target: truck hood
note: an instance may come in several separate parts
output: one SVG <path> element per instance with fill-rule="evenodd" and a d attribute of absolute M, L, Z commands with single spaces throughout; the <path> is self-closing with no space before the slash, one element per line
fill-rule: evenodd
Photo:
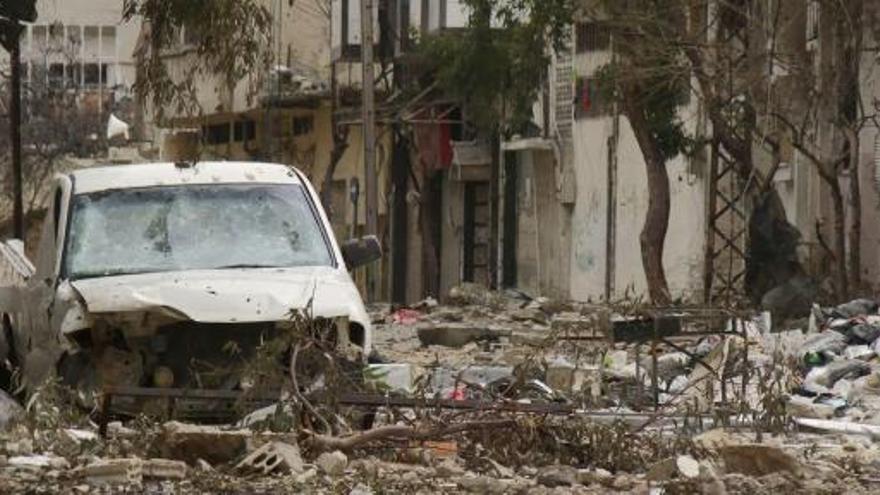
<path fill-rule="evenodd" d="M 312 315 L 326 317 L 347 316 L 356 321 L 365 319 L 366 315 L 360 295 L 346 272 L 329 267 L 261 268 L 183 271 L 128 275 L 94 278 L 72 281 L 71 285 L 80 294 L 90 314 L 102 313 L 148 311 L 159 311 L 176 318 L 208 323 L 259 322 L 284 320 L 289 318 L 291 309 L 302 309 L 311 304 Z"/>

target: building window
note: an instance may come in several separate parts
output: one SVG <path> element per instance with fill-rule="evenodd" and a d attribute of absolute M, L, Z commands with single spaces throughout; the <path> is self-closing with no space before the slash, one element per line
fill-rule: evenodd
<path fill-rule="evenodd" d="M 84 86 L 93 88 L 99 86 L 100 82 L 100 73 L 98 64 L 94 63 L 87 63 L 83 65 Z"/>
<path fill-rule="evenodd" d="M 85 26 L 83 30 L 83 54 L 86 59 L 97 59 L 99 55 L 100 49 L 99 39 L 100 33 L 100 28 L 97 26 Z"/>
<path fill-rule="evenodd" d="M 234 142 L 251 141 L 256 138 L 256 133 L 255 122 L 252 120 L 246 120 L 244 121 L 235 121 L 233 127 L 233 138 Z"/>
<path fill-rule="evenodd" d="M 60 89 L 64 87 L 64 65 L 60 63 L 53 63 L 49 65 L 49 75 L 48 80 L 49 88 L 54 89 Z"/>
<path fill-rule="evenodd" d="M 309 134 L 313 131 L 314 123 L 314 118 L 310 115 L 305 116 L 297 116 L 293 118 L 293 136 L 300 136 Z"/>
<path fill-rule="evenodd" d="M 101 26 L 101 54 L 102 58 L 115 57 L 116 47 L 116 28 L 113 26 Z"/>
<path fill-rule="evenodd" d="M 610 114 L 610 106 L 605 102 L 600 93 L 599 80 L 595 78 L 579 77 L 576 84 L 575 109 L 575 117 L 579 119 L 599 117 Z"/>
<path fill-rule="evenodd" d="M 100 66 L 101 87 L 109 87 L 111 86 L 109 77 L 111 74 L 110 68 L 110 64 L 102 63 Z"/>
<path fill-rule="evenodd" d="M 203 138 L 207 144 L 213 145 L 226 144 L 230 142 L 230 126 L 228 122 L 227 123 L 207 125 L 202 127 L 203 134 Z"/>
<path fill-rule="evenodd" d="M 48 41 L 48 28 L 44 25 L 36 25 L 32 27 L 32 55 L 36 56 L 41 55 L 45 55 L 47 51 Z"/>
<path fill-rule="evenodd" d="M 609 28 L 605 25 L 597 22 L 582 22 L 576 24 L 576 52 L 579 53 L 608 50 L 610 47 L 611 37 Z"/>
<path fill-rule="evenodd" d="M 76 63 L 75 64 L 67 65 L 65 68 L 65 74 L 67 87 L 73 88 L 77 88 L 81 85 L 82 73 L 82 68 L 80 64 Z"/>

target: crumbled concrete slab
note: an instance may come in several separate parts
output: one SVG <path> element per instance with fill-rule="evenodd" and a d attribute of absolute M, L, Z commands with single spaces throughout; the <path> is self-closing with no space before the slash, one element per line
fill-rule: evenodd
<path fill-rule="evenodd" d="M 158 449 L 163 457 L 185 461 L 192 464 L 201 458 L 214 465 L 229 462 L 239 457 L 245 452 L 249 440 L 253 435 L 252 431 L 247 429 L 225 430 L 215 426 L 205 425 L 196 425 L 173 421 L 163 424 L 161 435 L 158 440 Z"/>
<path fill-rule="evenodd" d="M 475 326 L 464 323 L 433 323 L 419 326 L 417 332 L 420 342 L 425 346 L 436 345 L 455 348 L 460 348 L 471 342 L 486 340 L 496 340 L 504 336 L 508 336 L 511 332 L 502 330 L 479 326 Z"/>
<path fill-rule="evenodd" d="M 726 471 L 730 473 L 739 473 L 751 476 L 761 476 L 781 472 L 785 472 L 795 475 L 801 475 L 801 466 L 795 457 L 776 446 L 760 444 L 743 444 L 741 445 L 728 445 L 718 449 L 718 454 L 723 460 Z"/>
<path fill-rule="evenodd" d="M 169 480 L 178 480 L 186 478 L 187 468 L 185 462 L 163 459 L 116 458 L 118 459 L 101 460 L 78 469 L 75 473 L 91 485 L 141 484 L 144 479 Z"/>
<path fill-rule="evenodd" d="M 298 446 L 283 442 L 273 441 L 264 445 L 252 452 L 236 465 L 236 470 L 243 472 L 253 472 L 265 475 L 272 473 L 303 473 L 304 465 Z"/>
<path fill-rule="evenodd" d="M 340 476 L 344 473 L 348 463 L 348 457 L 343 453 L 339 451 L 321 453 L 315 462 L 319 469 L 325 474 L 332 476 Z"/>
<path fill-rule="evenodd" d="M 14 422 L 22 417 L 24 411 L 21 405 L 12 397 L 2 390 L 0 390 L 0 431 L 7 430 Z"/>

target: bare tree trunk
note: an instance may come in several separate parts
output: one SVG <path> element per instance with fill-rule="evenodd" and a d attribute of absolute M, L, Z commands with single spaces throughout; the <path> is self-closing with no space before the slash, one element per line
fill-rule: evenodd
<path fill-rule="evenodd" d="M 335 219 L 335 215 L 339 212 L 334 212 L 332 206 L 332 182 L 335 171 L 341 159 L 348 147 L 348 128 L 345 127 L 338 130 L 333 128 L 333 149 L 331 150 L 328 167 L 325 171 L 322 181 L 321 191 L 320 195 L 321 201 L 331 220 Z"/>
<path fill-rule="evenodd" d="M 861 254 L 860 250 L 861 232 L 861 202 L 858 175 L 859 177 L 858 167 L 855 167 L 851 175 L 851 181 L 850 185 L 851 193 L 851 221 L 849 233 L 849 277 L 850 275 L 849 287 L 851 291 L 859 291 L 861 286 Z"/>
<path fill-rule="evenodd" d="M 838 297 L 844 299 L 848 297 L 849 293 L 845 244 L 846 234 L 844 201 L 840 185 L 835 176 L 834 181 L 826 180 L 831 191 L 832 204 L 834 215 L 833 228 L 836 271 Z"/>
<path fill-rule="evenodd" d="M 349 127 L 339 125 L 336 113 L 338 105 L 338 92 L 336 74 L 336 65 L 334 62 L 331 66 L 331 104 L 330 108 L 331 116 L 331 127 L 333 147 L 330 154 L 328 166 L 323 177 L 320 194 L 321 201 L 332 222 L 338 212 L 334 212 L 332 206 L 332 182 L 337 166 L 348 147 Z M 357 219 L 354 219 L 354 223 L 357 224 Z"/>
<path fill-rule="evenodd" d="M 642 261 L 649 293 L 652 302 L 657 305 L 668 305 L 671 301 L 663 263 L 664 247 L 670 213 L 670 186 L 664 160 L 654 137 L 650 133 L 643 107 L 638 104 L 638 91 L 631 88 L 627 88 L 622 91 L 624 112 L 629 120 L 645 161 L 648 191 L 648 206 L 644 225 L 640 235 Z"/>

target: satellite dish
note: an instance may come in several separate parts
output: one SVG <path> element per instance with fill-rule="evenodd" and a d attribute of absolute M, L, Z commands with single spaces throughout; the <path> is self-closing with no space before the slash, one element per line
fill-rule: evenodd
<path fill-rule="evenodd" d="M 123 136 L 125 140 L 129 140 L 129 125 L 114 115 L 110 114 L 107 126 L 107 138 L 108 140 L 118 136 Z"/>

